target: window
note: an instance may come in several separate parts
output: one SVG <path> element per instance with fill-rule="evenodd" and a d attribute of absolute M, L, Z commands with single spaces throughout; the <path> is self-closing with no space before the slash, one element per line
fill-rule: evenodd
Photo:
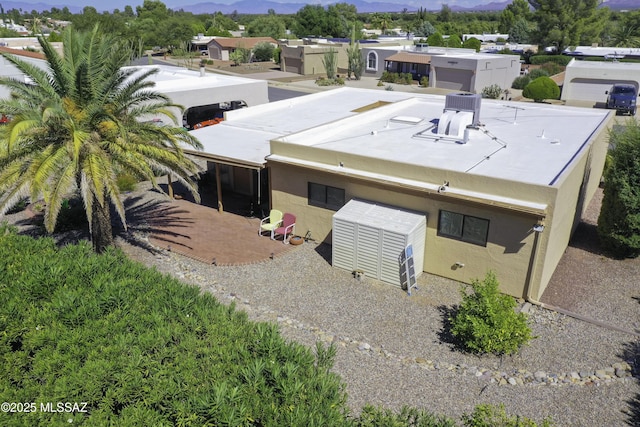
<path fill-rule="evenodd" d="M 438 235 L 455 239 L 483 246 L 486 246 L 489 226 L 489 220 L 443 210 L 441 210 L 439 214 Z"/>
<path fill-rule="evenodd" d="M 370 70 L 377 70 L 378 57 L 376 52 L 373 51 L 368 53 L 367 58 L 367 69 Z"/>
<path fill-rule="evenodd" d="M 308 204 L 314 206 L 336 210 L 340 209 L 345 203 L 345 190 L 320 184 L 309 182 L 308 185 Z"/>

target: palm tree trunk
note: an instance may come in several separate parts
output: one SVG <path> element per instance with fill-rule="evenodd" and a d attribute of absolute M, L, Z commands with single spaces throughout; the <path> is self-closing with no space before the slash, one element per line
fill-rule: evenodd
<path fill-rule="evenodd" d="M 108 247 L 113 245 L 114 243 L 112 227 L 110 215 L 110 207 L 108 202 L 106 201 L 101 205 L 98 200 L 94 197 L 93 202 L 93 206 L 91 222 L 92 223 L 91 232 L 92 243 L 94 252 L 101 253 Z"/>

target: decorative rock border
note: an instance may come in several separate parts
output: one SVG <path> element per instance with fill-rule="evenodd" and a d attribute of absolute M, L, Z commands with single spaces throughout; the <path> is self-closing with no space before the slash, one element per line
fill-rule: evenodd
<path fill-rule="evenodd" d="M 214 283 L 207 286 L 207 290 L 220 295 L 229 302 L 239 303 L 238 308 L 261 319 L 265 317 L 283 327 L 301 330 L 314 334 L 318 340 L 328 344 L 332 344 L 367 356 L 380 357 L 397 362 L 405 366 L 432 371 L 449 371 L 465 376 L 474 377 L 489 384 L 493 384 L 501 386 L 598 386 L 619 381 L 630 381 L 633 376 L 633 368 L 628 362 L 615 363 L 610 366 L 598 369 L 556 373 L 540 370 L 533 372 L 526 370 L 519 369 L 508 371 L 495 370 L 464 364 L 453 364 L 446 362 L 434 361 L 424 357 L 409 357 L 393 353 L 382 347 L 373 346 L 368 343 L 355 340 L 345 336 L 341 336 L 324 331 L 317 327 L 307 325 L 300 321 L 278 313 L 266 307 L 251 305 L 249 300 L 241 298 L 233 292 L 228 293 L 225 288 Z M 205 278 L 196 274 L 187 266 L 179 263 L 177 277 L 198 283 L 206 283 Z M 538 321 L 546 322 L 555 321 L 556 313 L 541 308 L 542 316 Z"/>

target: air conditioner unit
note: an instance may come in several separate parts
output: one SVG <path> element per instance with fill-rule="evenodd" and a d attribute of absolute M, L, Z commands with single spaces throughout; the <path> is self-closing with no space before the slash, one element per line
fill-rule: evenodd
<path fill-rule="evenodd" d="M 482 98 L 480 94 L 458 93 L 454 93 L 446 95 L 444 111 L 467 112 L 473 113 L 472 125 L 477 127 L 480 123 L 480 116 L 481 102 Z"/>

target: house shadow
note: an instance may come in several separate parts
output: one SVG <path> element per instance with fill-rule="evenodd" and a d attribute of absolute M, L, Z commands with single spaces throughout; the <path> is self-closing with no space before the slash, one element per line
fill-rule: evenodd
<path fill-rule="evenodd" d="M 586 221 L 580 221 L 577 226 L 569 242 L 569 246 L 575 248 L 580 249 L 597 255 L 608 256 L 603 250 L 601 246 L 597 230 L 597 225 L 585 222 Z"/>

